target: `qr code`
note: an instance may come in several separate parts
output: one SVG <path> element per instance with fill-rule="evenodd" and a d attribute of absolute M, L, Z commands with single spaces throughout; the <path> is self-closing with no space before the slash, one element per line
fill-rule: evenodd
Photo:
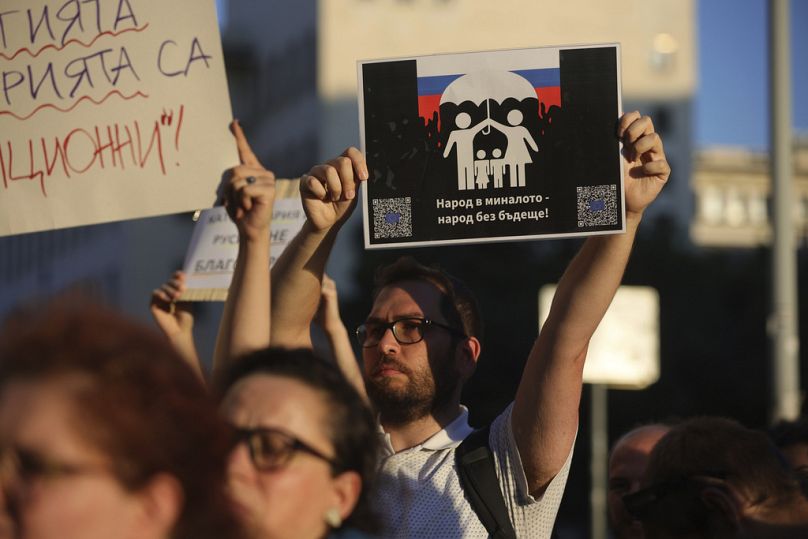
<path fill-rule="evenodd" d="M 412 236 L 411 197 L 403 197 L 401 198 L 373 199 L 373 207 L 374 239 L 389 238 L 407 238 Z"/>
<path fill-rule="evenodd" d="M 578 228 L 586 227 L 618 225 L 617 204 L 617 192 L 616 185 L 601 185 L 599 186 L 586 186 L 577 188 L 577 210 Z"/>

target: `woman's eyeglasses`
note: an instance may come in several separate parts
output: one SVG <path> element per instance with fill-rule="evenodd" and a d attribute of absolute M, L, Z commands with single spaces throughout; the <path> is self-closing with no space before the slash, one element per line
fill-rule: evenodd
<path fill-rule="evenodd" d="M 342 468 L 335 459 L 326 455 L 290 434 L 278 429 L 266 427 L 248 429 L 244 428 L 234 427 L 238 442 L 246 442 L 253 465 L 260 471 L 271 471 L 283 468 L 288 464 L 294 454 L 298 452 L 303 452 L 327 462 L 335 473 L 341 471 Z"/>

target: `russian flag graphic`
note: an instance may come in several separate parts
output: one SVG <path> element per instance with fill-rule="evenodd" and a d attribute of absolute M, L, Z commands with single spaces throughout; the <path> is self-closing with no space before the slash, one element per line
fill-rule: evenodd
<path fill-rule="evenodd" d="M 556 67 L 529 69 L 515 69 L 510 71 L 527 80 L 535 90 L 538 101 L 548 110 L 552 106 L 561 107 L 560 69 Z M 419 114 L 425 122 L 431 120 L 439 111 L 440 99 L 446 89 L 450 84 L 463 75 L 459 74 L 418 76 L 417 81 Z"/>

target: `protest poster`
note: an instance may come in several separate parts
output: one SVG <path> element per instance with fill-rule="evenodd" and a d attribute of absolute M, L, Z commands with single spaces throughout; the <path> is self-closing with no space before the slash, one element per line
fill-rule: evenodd
<path fill-rule="evenodd" d="M 615 133 L 621 111 L 620 52 L 619 44 L 569 46 L 438 55 L 358 62 L 360 126 L 362 147 L 371 173 L 363 194 L 365 248 L 383 248 L 513 240 L 612 233 L 624 231 L 624 204 L 620 145 Z"/>
<path fill-rule="evenodd" d="M 226 299 L 238 253 L 238 231 L 222 205 L 201 212 L 195 225 L 182 270 L 186 273 L 186 290 L 181 297 L 180 301 L 222 301 Z M 274 263 L 292 239 L 298 233 L 306 219 L 299 193 L 299 180 L 277 179 L 276 190 L 270 234 L 270 266 Z"/>
<path fill-rule="evenodd" d="M 0 64 L 2 92 L 0 100 L 0 236 L 186 211 L 212 206 L 216 199 L 216 191 L 223 170 L 238 163 L 238 155 L 228 127 L 231 114 L 214 0 L 173 0 L 167 3 L 142 0 L 3 0 L 0 10 Z"/>

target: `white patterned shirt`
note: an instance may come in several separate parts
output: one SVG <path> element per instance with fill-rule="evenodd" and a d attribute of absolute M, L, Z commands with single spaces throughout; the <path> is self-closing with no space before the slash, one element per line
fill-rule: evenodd
<path fill-rule="evenodd" d="M 386 434 L 376 496 L 376 507 L 380 513 L 384 529 L 381 537 L 400 538 L 488 538 L 488 533 L 466 498 L 456 470 L 455 449 L 473 430 L 468 423 L 468 410 L 463 408 L 462 415 L 420 445 L 395 453 Z M 550 538 L 566 483 L 572 456 L 572 447 L 564 466 L 540 497 L 535 498 L 529 494 L 526 478 L 511 427 L 512 404 L 493 421 L 488 442 L 494 456 L 496 472 L 507 509 L 518 538 Z"/>

